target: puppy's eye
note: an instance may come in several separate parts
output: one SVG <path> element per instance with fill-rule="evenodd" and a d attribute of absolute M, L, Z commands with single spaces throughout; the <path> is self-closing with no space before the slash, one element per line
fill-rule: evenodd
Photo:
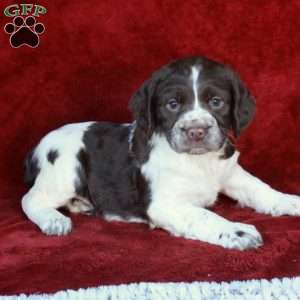
<path fill-rule="evenodd" d="M 224 100 L 218 97 L 215 97 L 211 98 L 208 102 L 209 106 L 213 109 L 219 109 L 223 107 L 224 105 Z"/>
<path fill-rule="evenodd" d="M 167 109 L 169 109 L 171 111 L 178 111 L 178 110 L 180 106 L 179 102 L 174 98 L 173 98 L 169 100 L 166 105 Z"/>

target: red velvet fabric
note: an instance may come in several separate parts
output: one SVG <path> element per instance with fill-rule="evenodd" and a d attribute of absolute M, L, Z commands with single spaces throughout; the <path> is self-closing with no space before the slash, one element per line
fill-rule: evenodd
<path fill-rule="evenodd" d="M 257 117 L 239 141 L 242 164 L 250 171 L 282 191 L 300 194 L 300 145 L 299 141 L 300 87 L 300 41 L 299 37 L 300 19 L 300 1 L 262 0 L 240 1 L 181 0 L 147 1 L 130 0 L 94 1 L 41 1 L 37 4 L 44 5 L 49 11 L 38 19 L 47 27 L 38 48 L 32 49 L 24 46 L 16 50 L 10 47 L 7 34 L 0 30 L 0 59 L 1 63 L 0 156 L 0 294 L 51 292 L 61 289 L 145 281 L 153 281 L 236 280 L 300 275 L 300 217 L 272 217 L 256 213 L 250 209 L 241 209 L 231 200 L 221 199 L 214 210 L 229 219 L 253 224 L 262 232 L 265 244 L 261 249 L 242 252 L 226 250 L 206 243 L 176 238 L 161 230 L 150 231 L 145 225 L 116 223 L 108 223 L 92 217 L 74 216 L 74 231 L 67 237 L 46 237 L 23 214 L 20 207 L 21 196 L 26 190 L 22 182 L 22 162 L 25 155 L 45 133 L 65 123 L 92 120 L 129 121 L 130 117 L 127 107 L 130 96 L 154 70 L 172 59 L 193 54 L 203 55 L 234 66 L 257 98 Z M 12 19 L 1 15 L 1 27 Z M 15 2 L 5 0 L 1 2 L 2 8 Z"/>

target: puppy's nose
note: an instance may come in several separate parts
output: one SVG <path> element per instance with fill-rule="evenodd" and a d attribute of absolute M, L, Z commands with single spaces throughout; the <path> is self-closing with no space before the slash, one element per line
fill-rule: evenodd
<path fill-rule="evenodd" d="M 190 141 L 198 142 L 204 139 L 204 138 L 207 134 L 208 128 L 210 127 L 203 128 L 205 127 L 191 127 L 186 129 L 186 133 Z"/>

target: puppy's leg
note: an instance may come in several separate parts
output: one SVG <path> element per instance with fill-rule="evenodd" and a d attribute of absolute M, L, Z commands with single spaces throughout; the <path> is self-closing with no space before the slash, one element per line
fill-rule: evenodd
<path fill-rule="evenodd" d="M 149 206 L 148 214 L 153 224 L 168 231 L 174 235 L 202 241 L 221 246 L 226 248 L 242 250 L 259 247 L 263 242 L 261 236 L 254 226 L 240 223 L 231 222 L 206 209 L 194 206 L 190 204 L 173 206 L 172 203 L 156 204 L 154 203 Z"/>
<path fill-rule="evenodd" d="M 56 195 L 48 193 L 43 192 L 38 190 L 34 185 L 29 191 L 22 199 L 22 206 L 23 210 L 29 219 L 34 223 L 40 228 L 42 232 L 48 235 L 65 235 L 69 233 L 72 228 L 72 224 L 71 219 L 65 216 L 55 209 L 62 206 L 68 203 L 68 199 L 61 201 L 57 201 L 61 195 Z"/>
<path fill-rule="evenodd" d="M 263 213 L 270 214 L 274 216 L 287 215 L 300 215 L 300 197 L 295 195 L 285 194 L 275 190 L 260 180 L 244 170 L 240 165 L 236 165 L 233 170 L 232 174 L 224 183 L 222 192 L 232 198 L 238 201 L 241 205 L 253 208 L 257 211 Z"/>

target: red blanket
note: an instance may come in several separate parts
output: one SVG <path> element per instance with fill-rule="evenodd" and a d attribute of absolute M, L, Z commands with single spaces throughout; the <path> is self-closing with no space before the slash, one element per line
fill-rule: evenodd
<path fill-rule="evenodd" d="M 22 180 L 24 156 L 46 132 L 65 123 L 92 120 L 129 121 L 130 117 L 127 107 L 130 96 L 154 70 L 172 59 L 197 53 L 230 64 L 239 72 L 257 99 L 258 110 L 255 121 L 240 139 L 241 163 L 250 171 L 276 188 L 286 192 L 300 194 L 300 145 L 299 141 L 300 89 L 300 41 L 299 37 L 300 19 L 300 0 L 284 1 L 279 0 L 269 1 L 254 0 L 250 1 L 179 1 L 175 0 L 157 1 L 118 0 L 114 1 L 40 1 L 39 3 L 47 9 L 47 13 L 35 17 L 45 28 L 45 33 L 39 34 L 40 42 L 36 49 L 25 46 L 14 49 L 9 42 L 10 35 L 0 30 L 0 59 L 1 63 L 0 156 L 0 294 L 56 291 L 61 289 L 144 281 L 153 281 L 236 280 L 300 275 L 300 217 L 273 217 L 255 213 L 251 209 L 239 208 L 234 202 L 221 198 L 214 210 L 229 219 L 254 224 L 262 233 L 265 243 L 260 249 L 243 252 L 226 250 L 206 243 L 176 238 L 161 230 L 150 230 L 143 224 L 108 223 L 96 218 L 81 216 L 74 216 L 74 231 L 67 237 L 46 237 L 23 214 L 20 207 L 20 199 L 25 190 Z M 1 15 L 1 27 L 14 18 Z M 3 9 L 14 2 L 5 0 L 0 2 Z"/>

